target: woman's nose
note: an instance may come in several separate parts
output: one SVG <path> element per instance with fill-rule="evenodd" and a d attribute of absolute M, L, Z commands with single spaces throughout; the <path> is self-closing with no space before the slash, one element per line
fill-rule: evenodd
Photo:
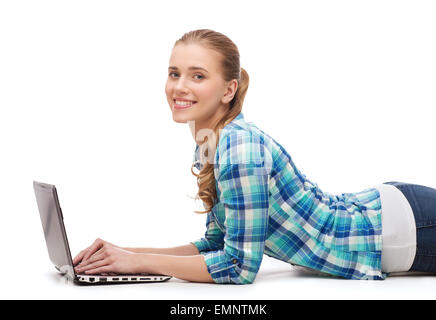
<path fill-rule="evenodd" d="M 178 79 L 176 83 L 175 88 L 176 90 L 182 92 L 186 92 L 188 89 L 186 83 L 186 81 L 182 77 Z"/>

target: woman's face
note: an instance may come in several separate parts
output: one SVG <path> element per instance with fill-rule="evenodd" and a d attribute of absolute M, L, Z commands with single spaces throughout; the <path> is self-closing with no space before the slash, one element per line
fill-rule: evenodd
<path fill-rule="evenodd" d="M 174 122 L 185 123 L 189 121 L 194 121 L 195 128 L 206 128 L 221 114 L 226 112 L 237 88 L 237 84 L 236 80 L 226 81 L 222 78 L 222 73 L 220 65 L 221 57 L 217 52 L 197 44 L 192 43 L 190 44 L 177 44 L 172 51 L 169 63 L 168 74 L 168 78 L 165 89 L 168 103 L 172 112 Z"/>

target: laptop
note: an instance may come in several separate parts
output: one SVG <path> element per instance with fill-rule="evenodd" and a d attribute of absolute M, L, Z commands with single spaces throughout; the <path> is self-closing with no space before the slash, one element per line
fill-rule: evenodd
<path fill-rule="evenodd" d="M 104 284 L 127 283 L 160 282 L 169 280 L 172 276 L 160 275 L 154 275 L 145 273 L 137 274 L 123 274 L 99 275 L 77 274 L 74 269 L 70 250 L 63 220 L 63 217 L 56 188 L 54 185 L 33 181 L 33 185 L 47 247 L 50 260 L 54 265 L 57 270 L 77 284 Z"/>

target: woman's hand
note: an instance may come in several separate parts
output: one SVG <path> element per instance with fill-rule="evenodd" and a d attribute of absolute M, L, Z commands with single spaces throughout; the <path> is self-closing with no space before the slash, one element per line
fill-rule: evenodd
<path fill-rule="evenodd" d="M 75 266 L 75 271 L 78 273 L 94 274 L 107 273 L 141 273 L 139 266 L 140 255 L 126 250 L 98 238 L 91 246 L 81 252 L 74 258 L 73 263 Z"/>
<path fill-rule="evenodd" d="M 80 252 L 73 260 L 73 265 L 76 266 L 77 264 L 86 262 L 87 259 L 102 247 L 105 245 L 108 246 L 118 247 L 110 243 L 99 238 L 97 239 L 96 239 L 92 245 L 85 249 Z"/>
<path fill-rule="evenodd" d="M 167 249 L 151 249 L 152 253 L 138 252 L 116 246 L 98 238 L 91 246 L 82 251 L 74 258 L 73 262 L 76 273 L 95 274 L 135 274 L 144 273 L 169 275 L 180 279 L 189 281 L 214 283 L 214 281 L 208 271 L 204 257 L 201 255 L 193 244 Z M 155 251 L 164 251 L 162 254 Z M 178 255 L 183 253 L 185 255 Z"/>

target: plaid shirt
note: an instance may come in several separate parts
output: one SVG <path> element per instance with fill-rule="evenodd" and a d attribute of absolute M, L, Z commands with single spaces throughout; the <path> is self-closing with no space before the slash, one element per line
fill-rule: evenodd
<path fill-rule="evenodd" d="M 222 129 L 214 158 L 214 173 L 216 180 L 217 198 L 213 207 L 207 214 L 205 237 L 192 242 L 204 257 L 208 271 L 216 283 L 248 284 L 253 282 L 259 269 L 264 254 L 294 265 L 298 265 L 343 278 L 381 280 L 386 278 L 387 274 L 381 271 L 382 226 L 380 194 L 376 188 L 368 188 L 360 192 L 335 195 L 324 192 L 297 169 L 290 156 L 281 145 L 251 122 L 247 123 L 241 113 Z M 194 155 L 194 166 L 200 171 L 205 162 L 197 144 Z"/>

